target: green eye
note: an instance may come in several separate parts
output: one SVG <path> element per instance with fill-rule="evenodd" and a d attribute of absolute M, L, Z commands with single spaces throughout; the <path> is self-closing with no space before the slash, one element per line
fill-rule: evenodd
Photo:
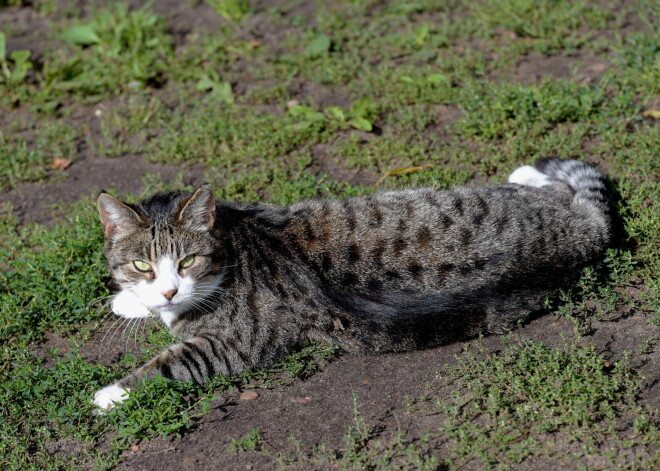
<path fill-rule="evenodd" d="M 151 265 L 141 260 L 134 260 L 133 263 L 136 269 L 142 272 L 150 272 L 153 270 L 152 269 Z"/>
<path fill-rule="evenodd" d="M 185 257 L 179 264 L 179 268 L 186 268 L 190 267 L 193 263 L 195 259 L 196 258 L 192 255 Z"/>

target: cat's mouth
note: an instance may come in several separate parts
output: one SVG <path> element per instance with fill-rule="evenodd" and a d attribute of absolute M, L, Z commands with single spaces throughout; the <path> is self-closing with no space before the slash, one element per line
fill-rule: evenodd
<path fill-rule="evenodd" d="M 157 307 L 158 310 L 169 309 L 170 309 L 179 305 L 181 303 L 171 301 L 167 301 L 166 303 L 161 305 Z"/>
<path fill-rule="evenodd" d="M 155 308 L 155 310 L 160 311 L 175 311 L 179 310 L 184 306 L 185 302 L 183 301 L 167 301 L 166 303 L 159 306 Z"/>

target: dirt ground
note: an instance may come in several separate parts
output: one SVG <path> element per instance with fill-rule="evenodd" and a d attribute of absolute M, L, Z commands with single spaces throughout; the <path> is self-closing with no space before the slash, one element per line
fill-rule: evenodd
<path fill-rule="evenodd" d="M 420 397 L 427 385 L 445 365 L 453 364 L 463 345 L 453 344 L 420 352 L 365 357 L 340 353 L 309 378 L 273 389 L 257 389 L 258 397 L 253 400 L 239 400 L 240 391 L 232 390 L 215 401 L 211 413 L 203 416 L 181 437 L 158 439 L 137 443 L 132 449 L 124 452 L 118 470 L 219 470 L 279 469 L 272 455 L 291 448 L 290 436 L 295 435 L 307 450 L 322 442 L 333 448 L 342 447 L 342 439 L 353 420 L 353 395 L 357 396 L 365 422 L 374 425 L 377 437 L 388 438 L 401 429 L 409 437 L 417 437 L 438 419 L 412 414 L 406 407 L 406 396 Z M 63 171 L 51 170 L 50 178 L 38 183 L 23 183 L 0 195 L 1 200 L 12 204 L 20 222 L 51 224 L 61 214 L 51 205 L 74 202 L 108 188 L 140 195 L 143 190 L 143 175 L 158 174 L 163 181 L 174 183 L 179 172 L 184 171 L 183 183 L 198 184 L 204 180 L 204 168 L 197 166 L 180 167 L 149 162 L 142 155 L 126 155 L 110 158 L 85 148 L 82 144 L 73 165 Z M 631 312 L 622 312 L 618 318 L 608 322 L 595 322 L 583 342 L 593 342 L 606 357 L 618 361 L 626 351 L 638 351 L 654 329 L 645 317 Z M 579 62 L 578 74 L 588 83 L 598 79 L 609 67 L 607 61 L 590 53 L 586 55 L 556 56 L 529 55 L 520 60 L 514 71 L 515 80 L 531 84 L 546 76 L 566 77 L 575 64 Z M 192 31 L 218 28 L 218 21 L 204 1 L 190 8 L 189 2 L 156 1 L 153 8 L 168 18 L 173 34 L 184 37 Z M 547 315 L 529 322 L 516 334 L 552 346 L 562 345 L 562 334 L 570 335 L 574 327 L 565 319 Z M 3 9 L 0 20 L 14 22 L 16 28 L 25 33 L 8 41 L 8 49 L 19 49 L 29 43 L 34 52 L 45 39 L 36 32 L 44 19 L 28 15 L 23 7 Z M 660 352 L 635 357 L 645 380 L 641 403 L 660 408 Z M 81 348 L 85 359 L 109 364 L 118 359 L 127 349 L 126 341 L 120 337 L 104 343 L 98 341 L 113 321 L 109 320 L 94 339 Z M 373 181 L 375 175 L 343 168 L 331 157 L 330 144 L 322 144 L 314 154 L 314 167 L 350 181 Z M 261 451 L 233 453 L 227 451 L 231 441 L 254 429 L 261 430 L 265 441 Z M 263 15 L 255 14 L 245 32 L 256 38 L 279 34 Z M 330 91 L 302 83 L 298 92 L 319 103 L 327 101 Z M 86 453 L 85 447 L 72 441 L 52 444 L 53 453 Z M 81 125 L 92 119 L 94 106 L 79 110 L 65 119 Z M 39 347 L 48 362 L 47 350 L 65 344 L 59 337 L 51 336 Z M 501 337 L 491 336 L 484 339 L 484 345 L 492 352 L 501 348 Z M 531 460 L 527 467 L 544 468 L 544 463 Z M 0 117 L 0 126 L 8 125 L 13 116 Z M 311 14 L 301 7 L 295 14 L 304 16 Z M 558 468 L 571 467 L 568 463 L 554 463 Z M 89 138 L 94 140 L 95 127 L 91 125 Z M 247 81 L 242 87 L 260 86 Z M 440 127 L 452 125 L 450 121 L 440 123 Z M 308 463 L 299 469 L 310 469 Z"/>

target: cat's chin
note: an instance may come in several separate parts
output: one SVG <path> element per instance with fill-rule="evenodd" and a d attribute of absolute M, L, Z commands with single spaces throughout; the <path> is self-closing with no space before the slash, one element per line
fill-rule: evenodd
<path fill-rule="evenodd" d="M 176 319 L 180 313 L 184 310 L 182 305 L 175 305 L 165 306 L 157 310 L 160 316 L 160 317 L 163 322 L 169 328 Z"/>
<path fill-rule="evenodd" d="M 153 306 L 149 309 L 158 315 L 165 325 L 169 328 L 179 315 L 180 315 L 190 308 L 190 303 L 184 300 L 177 302 L 169 302 L 165 304 L 158 306 Z"/>
<path fill-rule="evenodd" d="M 160 317 L 160 318 L 167 327 L 171 327 L 172 326 L 172 322 L 174 322 L 179 314 L 178 312 L 170 310 L 161 310 L 163 311 L 159 311 Z"/>

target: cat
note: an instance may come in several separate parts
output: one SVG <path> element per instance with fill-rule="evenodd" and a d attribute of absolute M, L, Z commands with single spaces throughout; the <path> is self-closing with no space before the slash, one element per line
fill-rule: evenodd
<path fill-rule="evenodd" d="M 434 346 L 487 333 L 503 333 L 542 307 L 544 299 L 580 274 L 581 268 L 598 260 L 611 242 L 611 207 L 604 176 L 586 163 L 549 158 L 513 171 L 506 184 L 441 191 L 428 188 L 384 192 L 354 198 L 302 201 L 289 206 L 215 201 L 211 185 L 202 185 L 192 194 L 184 192 L 161 193 L 134 204 L 123 203 L 103 191 L 97 203 L 105 234 L 104 252 L 114 281 L 121 289 L 111 302 L 114 313 L 127 318 L 158 316 L 171 332 L 182 339 L 127 376 L 95 393 L 93 402 L 100 413 L 122 402 L 140 382 L 156 375 L 200 383 L 216 375 L 231 375 L 272 365 L 303 339 L 329 342 L 356 353 L 398 352 Z"/>

